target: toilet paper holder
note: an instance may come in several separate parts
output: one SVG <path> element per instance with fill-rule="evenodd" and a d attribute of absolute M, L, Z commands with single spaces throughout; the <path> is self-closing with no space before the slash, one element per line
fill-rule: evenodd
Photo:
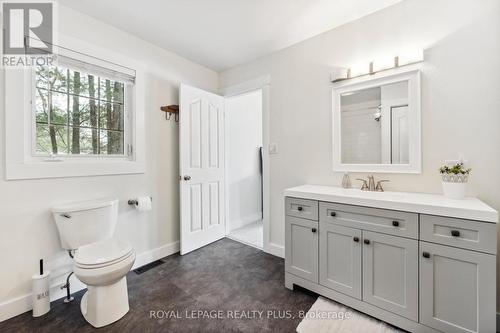
<path fill-rule="evenodd" d="M 138 200 L 136 199 L 129 199 L 128 201 L 128 205 L 137 206 L 138 204 Z M 152 201 L 152 199 L 154 198 L 150 197 L 151 201 Z"/>

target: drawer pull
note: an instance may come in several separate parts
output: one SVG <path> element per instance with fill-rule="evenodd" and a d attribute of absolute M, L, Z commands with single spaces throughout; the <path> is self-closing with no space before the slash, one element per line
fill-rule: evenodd
<path fill-rule="evenodd" d="M 399 221 L 392 221 L 392 225 L 395 227 L 399 227 Z"/>
<path fill-rule="evenodd" d="M 298 207 L 297 208 L 298 211 L 302 211 L 303 209 L 304 208 L 300 206 Z"/>
<path fill-rule="evenodd" d="M 335 217 L 336 216 L 336 212 L 331 212 L 330 215 L 331 217 Z"/>
<path fill-rule="evenodd" d="M 451 230 L 451 235 L 454 237 L 460 237 L 460 231 L 456 230 Z"/>
<path fill-rule="evenodd" d="M 430 253 L 428 252 L 423 252 L 422 255 L 424 258 L 430 258 Z"/>
<path fill-rule="evenodd" d="M 355 242 L 359 242 L 359 237 L 354 237 L 353 240 Z"/>
<path fill-rule="evenodd" d="M 370 244 L 370 240 L 366 239 L 364 239 L 364 244 L 369 245 Z"/>
<path fill-rule="evenodd" d="M 312 228 L 311 230 L 314 234 L 315 232 L 316 234 L 317 230 L 316 228 Z"/>

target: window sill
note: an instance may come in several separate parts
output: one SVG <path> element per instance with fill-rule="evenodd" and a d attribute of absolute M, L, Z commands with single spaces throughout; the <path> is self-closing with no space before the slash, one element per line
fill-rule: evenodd
<path fill-rule="evenodd" d="M 50 161 L 38 161 L 19 163 L 6 163 L 6 180 L 34 179 L 53 178 L 81 177 L 90 176 L 116 175 L 125 174 L 138 174 L 146 172 L 144 164 L 139 162 L 120 159 L 116 160 L 102 160 L 92 159 L 85 161 L 78 158 L 78 161 L 67 159 L 68 160 Z"/>

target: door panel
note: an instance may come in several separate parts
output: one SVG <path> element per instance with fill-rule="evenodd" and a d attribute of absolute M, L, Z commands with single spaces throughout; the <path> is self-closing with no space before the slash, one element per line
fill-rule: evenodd
<path fill-rule="evenodd" d="M 420 242 L 420 322 L 430 327 L 447 332 L 495 332 L 496 295 L 490 291 L 495 289 L 495 256 L 431 243 Z"/>
<path fill-rule="evenodd" d="M 286 253 L 285 258 L 285 267 L 286 271 L 293 274 L 316 283 L 318 283 L 318 222 L 287 216 L 286 219 L 286 242 L 285 249 Z"/>
<path fill-rule="evenodd" d="M 179 114 L 180 124 L 180 164 L 181 224 L 181 254 L 184 254 L 222 238 L 225 236 L 224 195 L 224 134 L 223 123 L 224 99 L 220 96 L 186 85 L 182 84 L 180 91 L 180 110 Z"/>
<path fill-rule="evenodd" d="M 414 240 L 371 232 L 363 231 L 363 301 L 416 321 L 418 321 L 418 241 Z"/>
<path fill-rule="evenodd" d="M 362 261 L 361 230 L 340 226 L 329 223 L 320 223 L 320 248 L 319 252 L 320 260 L 320 284 L 361 300 L 361 263 Z"/>

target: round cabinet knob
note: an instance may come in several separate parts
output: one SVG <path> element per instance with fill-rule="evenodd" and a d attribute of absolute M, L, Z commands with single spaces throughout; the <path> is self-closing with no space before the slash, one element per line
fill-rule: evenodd
<path fill-rule="evenodd" d="M 355 242 L 359 242 L 359 237 L 353 237 L 353 241 Z"/>
<path fill-rule="evenodd" d="M 316 228 L 312 228 L 311 230 L 314 234 L 315 232 L 316 234 L 317 230 Z"/>
<path fill-rule="evenodd" d="M 303 209 L 304 208 L 300 206 L 296 209 L 299 211 L 302 211 Z"/>
<path fill-rule="evenodd" d="M 191 176 L 187 175 L 186 175 L 183 177 L 185 181 L 189 181 L 191 178 Z"/>
<path fill-rule="evenodd" d="M 430 253 L 428 252 L 423 252 L 422 255 L 424 258 L 430 258 Z"/>
<path fill-rule="evenodd" d="M 335 217 L 336 216 L 336 212 L 331 212 L 330 215 L 331 217 Z"/>
<path fill-rule="evenodd" d="M 457 230 L 451 230 L 451 235 L 454 237 L 460 237 L 460 232 Z"/>
<path fill-rule="evenodd" d="M 392 225 L 395 227 L 398 227 L 399 225 L 399 221 L 392 221 Z"/>
<path fill-rule="evenodd" d="M 364 239 L 364 244 L 369 245 L 370 244 L 370 240 L 366 239 Z"/>

